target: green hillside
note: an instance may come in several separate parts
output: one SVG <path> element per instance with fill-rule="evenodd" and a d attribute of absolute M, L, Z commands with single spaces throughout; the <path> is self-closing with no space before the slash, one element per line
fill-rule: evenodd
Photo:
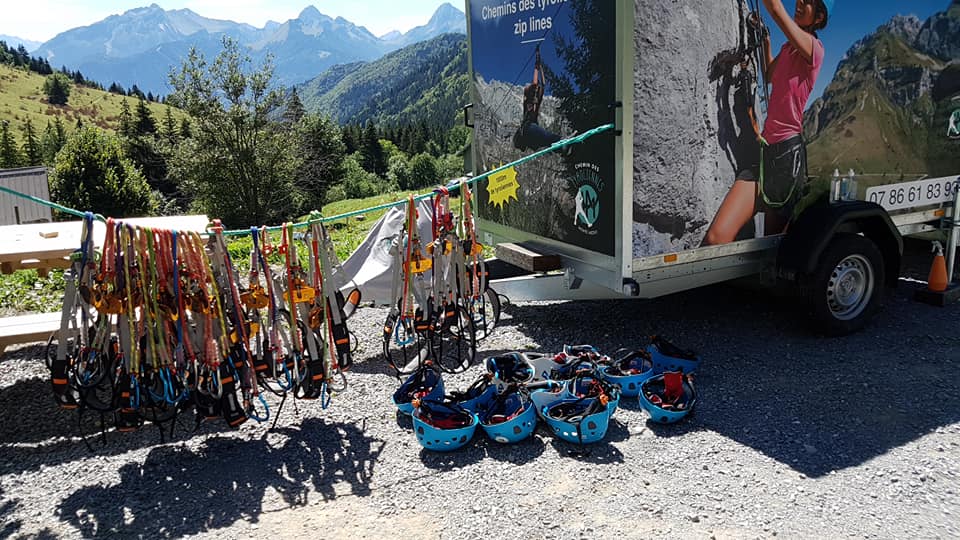
<path fill-rule="evenodd" d="M 420 122 L 451 128 L 461 109 L 468 101 L 468 87 L 466 39 L 462 34 L 447 34 L 442 36 L 398 50 L 374 62 L 336 67 L 298 87 L 299 96 L 308 110 L 328 115 L 341 123 L 362 124 L 369 120 L 385 125 Z"/>
<path fill-rule="evenodd" d="M 954 142 L 946 139 L 945 132 L 950 111 L 959 105 L 953 98 L 960 95 L 960 70 L 955 59 L 937 57 L 920 51 L 912 33 L 903 29 L 901 17 L 884 26 L 857 44 L 849 51 L 823 96 L 812 105 L 805 115 L 805 129 L 811 174 L 826 178 L 835 169 L 853 169 L 861 173 L 888 173 L 946 175 L 960 172 L 960 150 Z"/>
<path fill-rule="evenodd" d="M 94 125 L 109 131 L 114 131 L 118 127 L 122 101 L 126 99 L 131 110 L 135 110 L 137 98 L 122 96 L 103 91 L 72 85 L 67 106 L 56 106 L 48 104 L 42 89 L 45 77 L 25 70 L 5 65 L 0 65 L 0 122 L 8 121 L 12 132 L 19 140 L 23 124 L 29 119 L 38 133 L 44 129 L 48 122 L 58 116 L 69 130 L 73 130 L 79 121 L 86 125 Z M 147 103 L 155 119 L 159 122 L 165 113 L 166 106 L 158 103 Z M 174 115 L 178 120 L 184 115 L 175 109 Z"/>

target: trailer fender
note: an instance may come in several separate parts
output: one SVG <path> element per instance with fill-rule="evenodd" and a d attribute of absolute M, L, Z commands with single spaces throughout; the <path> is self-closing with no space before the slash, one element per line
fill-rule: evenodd
<path fill-rule="evenodd" d="M 903 247 L 902 237 L 886 211 L 878 204 L 861 201 L 854 201 L 831 204 L 824 198 L 806 209 L 791 223 L 778 251 L 777 264 L 779 277 L 795 282 L 805 276 L 813 275 L 822 254 L 837 233 L 861 234 L 869 239 L 877 246 L 884 258 L 886 285 L 893 287 L 898 283 Z"/>

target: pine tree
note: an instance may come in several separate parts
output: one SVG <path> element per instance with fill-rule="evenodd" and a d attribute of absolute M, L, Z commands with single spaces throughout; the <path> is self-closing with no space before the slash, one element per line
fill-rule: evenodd
<path fill-rule="evenodd" d="M 140 99 L 137 106 L 136 117 L 134 128 L 136 135 L 143 136 L 157 133 L 157 128 L 156 123 L 152 116 L 152 114 L 144 99 Z"/>
<path fill-rule="evenodd" d="M 172 110 L 170 106 L 166 106 L 165 113 L 162 125 L 162 130 L 161 134 L 168 144 L 173 145 L 177 143 L 179 138 L 175 120 L 172 114 Z"/>
<path fill-rule="evenodd" d="M 181 119 L 179 133 L 181 139 L 187 139 L 192 137 L 192 128 L 189 120 L 186 116 Z"/>
<path fill-rule="evenodd" d="M 127 137 L 132 137 L 134 134 L 134 129 L 133 118 L 127 100 L 123 99 L 121 103 L 121 112 L 119 116 L 119 133 Z"/>
<path fill-rule="evenodd" d="M 66 105 L 68 101 L 70 93 L 70 80 L 64 74 L 57 73 L 48 76 L 45 80 L 43 88 L 50 104 L 55 105 Z"/>
<path fill-rule="evenodd" d="M 3 121 L 0 125 L 0 169 L 14 168 L 22 166 L 22 159 L 14 138 L 9 129 L 9 122 Z"/>
<path fill-rule="evenodd" d="M 285 123 L 292 125 L 297 124 L 302 119 L 306 112 L 295 88 L 293 88 L 287 103 L 287 107 L 283 116 Z"/>
<path fill-rule="evenodd" d="M 365 170 L 381 176 L 386 174 L 386 165 L 383 150 L 379 143 L 379 138 L 376 128 L 372 122 L 368 122 L 362 136 L 360 150 L 364 160 L 361 164 Z"/>
<path fill-rule="evenodd" d="M 346 154 L 352 154 L 358 151 L 360 146 L 360 142 L 353 125 L 347 125 L 342 128 L 342 139 L 346 148 Z"/>
<path fill-rule="evenodd" d="M 322 207 L 326 200 L 329 189 L 342 181 L 344 173 L 345 146 L 342 141 L 341 131 L 333 120 L 314 114 L 304 116 L 296 126 L 296 131 L 300 161 L 295 182 L 304 194 L 301 211 L 305 212 Z"/>
<path fill-rule="evenodd" d="M 42 156 L 40 144 L 31 122 L 28 118 L 24 124 L 23 135 L 24 141 L 22 147 L 22 152 L 25 159 L 25 165 L 30 166 L 42 165 Z"/>
<path fill-rule="evenodd" d="M 67 138 L 64 126 L 59 116 L 55 118 L 52 124 L 48 121 L 47 125 L 41 138 L 40 143 L 43 164 L 53 165 L 57 154 L 66 143 Z"/>

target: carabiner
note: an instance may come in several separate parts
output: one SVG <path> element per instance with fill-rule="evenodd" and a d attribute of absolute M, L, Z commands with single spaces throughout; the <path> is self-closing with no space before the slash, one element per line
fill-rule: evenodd
<path fill-rule="evenodd" d="M 332 400 L 332 394 L 328 390 L 327 383 L 325 379 L 321 384 L 321 393 L 320 398 L 321 406 L 322 410 L 326 410 L 329 406 Z M 326 399 L 323 397 L 326 396 Z"/>
<path fill-rule="evenodd" d="M 260 416 L 256 413 L 256 409 L 251 405 L 247 412 L 247 416 L 257 422 L 260 423 L 268 421 L 270 418 L 270 412 L 269 407 L 265 399 L 262 394 L 258 394 L 258 398 L 264 410 L 264 416 Z"/>
<path fill-rule="evenodd" d="M 402 347 L 413 344 L 415 341 L 415 329 L 413 332 L 403 324 L 405 318 L 399 317 L 395 325 L 394 332 L 394 338 L 397 345 Z"/>
<path fill-rule="evenodd" d="M 131 409 L 138 410 L 140 406 L 140 388 L 138 380 L 135 376 L 131 376 L 131 386 L 130 401 Z"/>

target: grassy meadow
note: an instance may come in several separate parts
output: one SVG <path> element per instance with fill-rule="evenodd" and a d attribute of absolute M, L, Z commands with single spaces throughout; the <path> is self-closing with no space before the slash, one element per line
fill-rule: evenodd
<path fill-rule="evenodd" d="M 89 88 L 72 85 L 68 103 L 64 106 L 56 106 L 48 104 L 42 89 L 45 77 L 25 70 L 5 65 L 0 65 L 0 122 L 8 120 L 11 132 L 21 143 L 23 124 L 29 119 L 32 123 L 38 137 L 49 122 L 59 116 L 68 131 L 74 130 L 79 120 L 86 125 L 95 125 L 107 131 L 114 131 L 118 128 L 122 101 L 126 99 L 131 111 L 134 115 L 138 99 L 134 97 L 127 97 Z M 158 126 L 165 114 L 166 105 L 155 103 L 147 103 Z M 178 122 L 185 115 L 174 108 L 173 113 Z M 109 85 L 110 81 L 100 81 Z"/>

